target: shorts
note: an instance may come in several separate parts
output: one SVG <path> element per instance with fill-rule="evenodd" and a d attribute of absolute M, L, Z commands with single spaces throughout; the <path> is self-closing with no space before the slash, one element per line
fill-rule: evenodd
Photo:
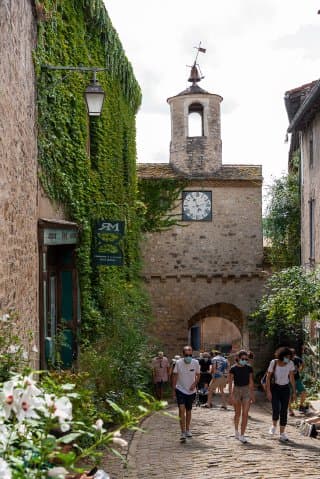
<path fill-rule="evenodd" d="M 304 385 L 300 378 L 295 380 L 296 388 L 296 393 L 299 394 L 300 394 L 306 390 Z"/>
<path fill-rule="evenodd" d="M 226 386 L 227 382 L 227 377 L 223 376 L 222 376 L 218 378 L 212 378 L 211 383 L 210 381 L 209 389 L 210 391 L 214 391 L 216 388 L 220 387 L 224 388 Z"/>
<path fill-rule="evenodd" d="M 247 386 L 234 386 L 233 394 L 236 402 L 245 402 L 250 400 L 250 388 L 247 384 Z"/>
<path fill-rule="evenodd" d="M 191 394 L 186 394 L 177 389 L 175 390 L 176 394 L 176 397 L 178 406 L 183 405 L 184 405 L 186 410 L 190 410 L 192 409 L 192 405 L 195 399 L 196 395 L 195 393 Z"/>

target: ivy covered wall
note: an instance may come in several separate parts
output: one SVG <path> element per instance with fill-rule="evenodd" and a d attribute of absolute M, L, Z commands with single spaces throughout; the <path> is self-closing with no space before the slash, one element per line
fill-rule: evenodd
<path fill-rule="evenodd" d="M 103 336 L 109 344 L 123 344 L 127 336 L 143 341 L 144 322 L 148 312 L 148 302 L 145 297 L 138 277 L 140 268 L 139 251 L 138 247 L 141 227 L 141 211 L 137 199 L 135 125 L 135 116 L 141 101 L 141 92 L 118 36 L 110 21 L 102 0 L 45 0 L 36 2 L 38 17 L 38 45 L 34 55 L 37 78 L 38 100 L 38 137 L 40 180 L 49 198 L 63 205 L 68 219 L 77 222 L 80 227 L 81 238 L 77 253 L 80 282 L 82 314 L 82 338 L 91 339 Z M 125 248 L 125 265 L 121 267 L 92 267 L 93 229 L 96 219 L 124 220 L 126 224 Z M 85 65 L 109 68 L 107 72 L 98 73 L 98 79 L 106 93 L 106 97 L 101 117 L 91 118 L 89 122 L 83 97 L 83 93 L 91 78 L 90 73 L 48 71 L 41 67 L 45 64 L 71 66 Z M 132 355 L 131 346 L 122 354 Z"/>

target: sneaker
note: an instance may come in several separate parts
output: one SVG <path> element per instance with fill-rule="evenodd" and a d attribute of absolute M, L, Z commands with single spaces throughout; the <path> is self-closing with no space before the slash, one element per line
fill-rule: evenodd
<path fill-rule="evenodd" d="M 186 436 L 187 438 L 191 438 L 192 436 L 192 432 L 190 431 L 186 431 Z"/>
<path fill-rule="evenodd" d="M 309 432 L 309 437 L 313 438 L 317 438 L 318 436 L 318 434 L 315 424 L 313 424 L 312 423 L 311 428 Z"/>
<path fill-rule="evenodd" d="M 240 435 L 238 431 L 235 431 L 235 437 L 238 441 L 240 436 Z"/>
<path fill-rule="evenodd" d="M 289 411 L 289 416 L 294 417 L 295 415 L 294 411 Z"/>
<path fill-rule="evenodd" d="M 186 433 L 182 432 L 184 433 L 181 433 L 180 440 L 181 443 L 185 443 L 186 441 Z"/>
<path fill-rule="evenodd" d="M 274 435 L 275 435 L 276 431 L 276 427 L 275 426 L 271 426 L 269 430 L 269 434 Z"/>
<path fill-rule="evenodd" d="M 288 442 L 289 440 L 286 434 L 285 433 L 281 433 L 279 438 L 280 440 L 280 441 L 284 442 Z"/>
<path fill-rule="evenodd" d="M 247 443 L 248 442 L 245 436 L 243 435 L 239 435 L 239 441 L 243 443 Z"/>

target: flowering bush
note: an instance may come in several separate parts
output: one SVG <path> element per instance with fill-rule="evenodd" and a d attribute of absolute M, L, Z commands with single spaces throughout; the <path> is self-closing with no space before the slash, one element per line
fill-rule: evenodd
<path fill-rule="evenodd" d="M 108 446 L 112 451 L 117 452 L 113 447 L 124 447 L 128 444 L 121 436 L 121 428 L 135 428 L 138 421 L 152 410 L 157 410 L 163 407 L 162 403 L 154 402 L 152 398 L 142 393 L 138 393 L 143 403 L 139 408 L 139 413 L 134 415 L 127 411 L 123 411 L 118 405 L 108 402 L 120 419 L 117 431 L 107 432 L 104 426 L 104 421 L 100 418 L 90 425 L 73 418 L 73 407 L 72 402 L 79 399 L 72 383 L 54 385 L 53 381 L 41 384 L 36 381 L 33 373 L 26 375 L 16 374 L 0 386 L 0 479 L 44 479 L 48 477 L 64 478 L 68 471 L 82 471 L 75 466 L 84 459 L 96 462 L 102 454 L 100 446 Z M 86 448 L 80 441 L 86 437 Z M 62 391 L 59 395 L 51 390 Z M 52 386 L 50 392 L 48 384 Z"/>
<path fill-rule="evenodd" d="M 120 431 L 106 433 L 103 422 L 100 418 L 89 428 L 83 423 L 74 421 L 72 415 L 72 401 L 77 395 L 72 384 L 66 384 L 62 387 L 66 393 L 62 396 L 58 396 L 45 390 L 35 381 L 33 373 L 27 376 L 16 375 L 4 383 L 0 389 L 0 478 L 5 479 L 31 479 L 53 477 L 64 477 L 67 472 L 66 468 L 74 471 L 76 462 L 84 458 L 95 457 L 98 446 L 115 444 L 121 446 L 126 446 L 125 441 L 121 438 Z M 86 449 L 81 449 L 77 444 L 77 439 L 82 436 L 87 436 L 91 438 L 91 445 Z M 69 445 L 68 450 L 65 445 Z"/>

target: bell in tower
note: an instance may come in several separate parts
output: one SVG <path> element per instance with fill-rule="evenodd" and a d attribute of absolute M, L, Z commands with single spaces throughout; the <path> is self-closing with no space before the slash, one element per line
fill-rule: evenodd
<path fill-rule="evenodd" d="M 169 103 L 171 112 L 171 132 L 170 155 L 170 163 L 172 167 L 185 175 L 193 177 L 200 177 L 209 176 L 222 166 L 222 149 L 220 119 L 220 104 L 222 100 L 221 96 L 210 93 L 201 88 L 198 84 L 203 78 L 198 65 L 195 61 L 191 68 L 188 81 L 192 84 L 190 87 L 175 96 L 168 98 L 167 102 Z"/>

